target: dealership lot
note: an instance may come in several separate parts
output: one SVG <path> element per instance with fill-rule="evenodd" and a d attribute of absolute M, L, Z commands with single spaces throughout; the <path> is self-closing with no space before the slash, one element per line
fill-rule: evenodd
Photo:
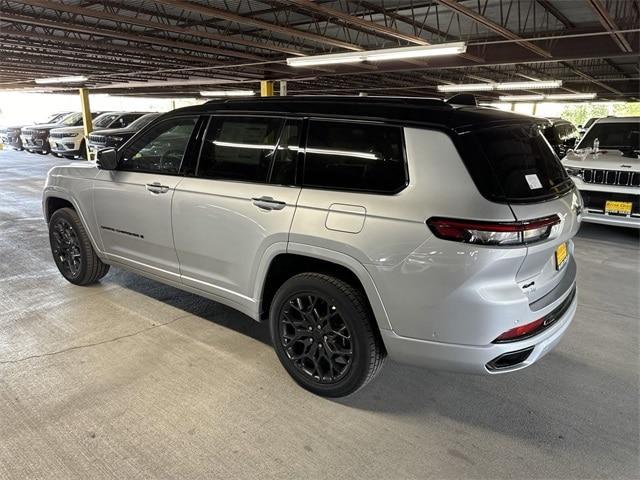
<path fill-rule="evenodd" d="M 0 410 L 0 477 L 94 478 L 201 477 L 284 478 L 318 477 L 329 478 L 461 478 L 548 477 L 561 478 L 634 478 L 638 471 L 638 336 L 640 264 L 638 231 L 584 224 L 575 240 L 578 269 L 579 304 L 576 318 L 559 346 L 539 363 L 516 374 L 480 377 L 431 371 L 389 363 L 377 381 L 350 398 L 334 401 L 314 396 L 296 386 L 281 367 L 271 347 L 267 327 L 217 303 L 114 268 L 98 285 L 82 288 L 64 281 L 53 263 L 40 204 L 44 179 L 49 167 L 70 162 L 24 152 L 0 151 Z"/>

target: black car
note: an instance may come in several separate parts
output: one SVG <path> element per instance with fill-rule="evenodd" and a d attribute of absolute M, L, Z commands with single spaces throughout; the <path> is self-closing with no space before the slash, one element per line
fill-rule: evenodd
<path fill-rule="evenodd" d="M 560 118 L 548 118 L 550 123 L 547 127 L 543 129 L 543 134 L 554 150 L 560 159 L 566 155 L 567 150 L 574 148 L 580 136 L 579 132 L 573 124 Z"/>
<path fill-rule="evenodd" d="M 88 140 L 89 150 L 93 156 L 98 150 L 111 147 L 118 147 L 132 136 L 161 115 L 161 113 L 149 113 L 142 116 L 123 128 L 117 128 L 98 130 L 89 135 Z"/>
<path fill-rule="evenodd" d="M 0 129 L 0 141 L 5 145 L 19 151 L 23 150 L 24 148 L 21 137 L 23 125 L 15 125 Z M 71 112 L 63 112 L 61 113 L 57 113 L 53 115 L 44 122 L 44 124 L 54 124 L 62 120 L 66 116 Z"/>

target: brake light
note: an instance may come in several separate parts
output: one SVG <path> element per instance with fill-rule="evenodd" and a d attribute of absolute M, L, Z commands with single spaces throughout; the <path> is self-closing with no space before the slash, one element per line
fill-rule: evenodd
<path fill-rule="evenodd" d="M 525 245 L 548 239 L 554 232 L 554 228 L 561 223 L 559 216 L 554 214 L 550 216 L 533 220 L 514 222 L 491 222 L 462 220 L 433 217 L 426 222 L 431 230 L 437 237 L 442 239 L 474 244 L 503 246 L 520 245 Z"/>
<path fill-rule="evenodd" d="M 527 336 L 542 326 L 544 322 L 544 318 L 541 318 L 525 325 L 519 326 L 509 330 L 505 332 L 495 339 L 492 343 L 498 343 L 512 341 Z"/>

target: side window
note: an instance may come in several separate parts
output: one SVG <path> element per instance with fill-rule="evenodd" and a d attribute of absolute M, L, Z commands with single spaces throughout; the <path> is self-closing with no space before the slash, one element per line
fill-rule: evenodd
<path fill-rule="evenodd" d="M 205 178 L 244 181 L 256 183 L 267 183 L 273 163 L 278 151 L 278 140 L 281 133 L 284 120 L 276 118 L 240 117 L 220 116 L 212 120 L 206 135 L 200 159 L 197 176 Z"/>
<path fill-rule="evenodd" d="M 132 143 L 124 152 L 118 167 L 119 170 L 154 173 L 177 174 L 186 148 L 188 144 L 197 120 L 197 117 L 177 117 L 162 122 L 154 126 L 141 137 Z"/>
<path fill-rule="evenodd" d="M 403 141 L 403 133 L 401 128 L 383 125 L 343 122 L 311 121 L 307 138 L 303 184 L 307 186 L 341 190 L 347 190 L 386 193 L 396 193 L 407 185 L 407 177 Z"/>
<path fill-rule="evenodd" d="M 142 115 L 136 114 L 128 114 L 120 117 L 117 122 L 118 128 L 123 128 L 127 126 L 141 116 Z"/>

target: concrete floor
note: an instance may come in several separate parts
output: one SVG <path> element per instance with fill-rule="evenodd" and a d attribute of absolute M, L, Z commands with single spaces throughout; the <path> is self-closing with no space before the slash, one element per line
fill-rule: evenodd
<path fill-rule="evenodd" d="M 50 256 L 46 227 L 40 211 L 40 193 L 47 170 L 61 160 L 19 152 L 0 151 L 0 478 L 129 478 L 324 478 L 328 479 L 377 478 L 639 478 L 638 303 L 640 261 L 637 232 L 585 224 L 576 240 L 579 271 L 580 303 L 575 321 L 558 348 L 539 363 L 520 373 L 493 377 L 477 377 L 436 372 L 388 363 L 376 382 L 350 399 L 333 401 L 315 397 L 295 385 L 284 372 L 270 346 L 267 329 L 231 309 L 114 268 L 98 286 L 76 287 L 61 278 Z"/>

